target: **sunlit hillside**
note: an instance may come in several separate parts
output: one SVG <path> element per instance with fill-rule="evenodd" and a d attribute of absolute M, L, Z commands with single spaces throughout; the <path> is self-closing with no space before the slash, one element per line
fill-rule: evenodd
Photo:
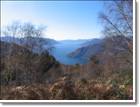
<path fill-rule="evenodd" d="M 5 19 L 3 17 L 7 15 L 7 12 L 11 14 L 7 8 L 5 2 L 2 2 L 3 8 L 2 20 L 4 27 L 2 27 L 2 31 L 0 43 L 0 57 L 1 61 L 0 66 L 0 73 L 1 89 L 0 100 L 133 100 L 134 91 L 134 84 L 133 57 L 134 54 L 133 49 L 133 38 L 134 40 L 133 32 L 133 1 L 120 0 L 118 1 L 83 1 L 85 2 L 77 1 L 66 2 L 58 1 L 40 1 L 37 5 L 34 0 L 28 4 L 27 2 L 10 2 L 8 6 L 15 10 L 16 15 L 14 14 Z M 26 3 L 27 14 L 31 14 L 30 18 L 26 15 L 24 10 L 20 10 L 24 13 L 20 17 L 18 12 L 21 12 L 17 9 L 23 8 L 21 4 L 25 5 Z M 22 21 L 13 21 L 17 17 Z M 13 22 L 8 24 L 5 22 Z M 25 21 L 30 19 L 29 22 Z M 30 10 L 34 10 L 31 13 Z M 34 2 L 36 5 L 33 5 Z"/>

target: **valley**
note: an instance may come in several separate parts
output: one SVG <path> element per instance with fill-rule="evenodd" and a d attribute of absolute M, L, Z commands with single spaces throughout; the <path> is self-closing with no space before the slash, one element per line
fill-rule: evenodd
<path fill-rule="evenodd" d="M 58 43 L 54 45 L 54 47 L 50 52 L 50 54 L 54 56 L 56 59 L 58 61 L 63 64 L 68 65 L 79 64 L 83 64 L 87 62 L 87 61 L 81 58 L 74 58 L 69 56 L 70 53 L 83 46 L 81 45 L 84 43 L 85 43 L 86 40 L 80 41 L 81 40 L 76 40 L 70 41 L 66 40 L 64 41 L 58 41 Z"/>
<path fill-rule="evenodd" d="M 23 1 L 19 3 L 19 1 L 10 2 L 1 0 L 2 10 L 1 19 L 0 50 L 0 100 L 13 100 L 17 102 L 16 100 L 26 100 L 38 102 L 38 100 L 47 100 L 48 103 L 53 103 L 57 100 L 62 100 L 59 102 L 64 102 L 63 100 L 70 102 L 74 100 L 79 103 L 80 101 L 87 103 L 89 99 L 91 103 L 100 101 L 101 103 L 110 102 L 118 103 L 119 102 L 125 103 L 136 102 L 135 90 L 136 86 L 136 76 L 135 78 L 136 70 L 135 65 L 137 65 L 136 58 L 136 52 L 134 51 L 137 47 L 135 42 L 136 36 L 133 17 L 135 12 L 133 6 L 136 5 L 135 0 L 121 0 L 107 1 L 103 0 L 83 1 L 31 1 L 32 2 Z"/>
<path fill-rule="evenodd" d="M 41 38 L 38 41 L 37 38 L 34 40 L 40 42 L 38 43 L 42 45 L 42 50 L 40 51 L 45 51 L 46 49 L 49 53 L 51 55 L 59 62 L 62 64 L 67 65 L 81 64 L 85 64 L 89 62 L 91 56 L 95 55 L 101 51 L 102 49 L 103 51 L 102 47 L 103 43 L 101 42 L 104 40 L 100 39 L 86 39 L 70 40 L 62 40 L 60 41 L 47 38 Z M 25 43 L 26 39 L 24 38 L 13 38 L 9 36 L 4 36 L 6 37 L 1 37 L 1 40 L 6 42 L 9 43 L 15 43 L 21 45 Z M 36 49 L 33 51 L 36 53 L 41 52 Z"/>

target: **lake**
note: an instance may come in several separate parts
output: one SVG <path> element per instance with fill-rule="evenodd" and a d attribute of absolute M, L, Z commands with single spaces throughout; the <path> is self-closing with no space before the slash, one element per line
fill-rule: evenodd
<path fill-rule="evenodd" d="M 52 49 L 50 53 L 52 54 L 50 55 L 53 55 L 56 59 L 58 61 L 63 64 L 69 65 L 78 64 L 83 64 L 86 62 L 84 60 L 76 58 L 73 58 L 67 55 L 72 52 L 78 48 L 81 47 L 81 43 L 82 44 L 86 41 L 82 40 L 77 41 L 79 40 L 75 41 L 60 41 L 59 43 L 55 44 L 53 49 Z"/>

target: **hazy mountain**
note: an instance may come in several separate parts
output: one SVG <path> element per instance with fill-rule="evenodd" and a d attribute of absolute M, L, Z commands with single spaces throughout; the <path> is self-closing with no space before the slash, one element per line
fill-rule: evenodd
<path fill-rule="evenodd" d="M 87 62 L 87 59 L 91 58 L 89 57 L 91 56 L 98 53 L 98 52 L 102 51 L 102 46 L 101 44 L 102 40 L 100 39 L 86 39 L 70 40 L 65 40 L 57 41 L 52 39 L 44 38 L 31 38 L 31 40 L 39 41 L 39 43 L 41 43 L 44 49 L 49 51 L 50 55 L 54 56 L 56 60 L 63 64 L 78 64 L 76 63 L 82 64 Z M 14 42 L 19 45 L 22 45 L 22 43 L 26 42 L 26 38 L 18 39 L 20 38 L 13 38 L 9 36 L 5 36 L 7 37 L 1 37 L 1 40 L 9 43 Z M 34 48 L 34 52 L 37 53 L 41 51 L 37 49 L 39 48 Z"/>
<path fill-rule="evenodd" d="M 1 36 L 1 41 L 8 42 L 9 43 L 14 42 L 18 44 L 20 44 L 20 38 L 13 37 L 9 36 L 3 36 L 2 38 Z"/>
<path fill-rule="evenodd" d="M 90 39 L 78 39 L 76 40 L 61 40 L 57 42 L 62 43 L 68 43 L 66 44 L 71 43 L 69 44 L 73 43 L 74 45 L 74 43 L 82 45 L 82 44 L 87 43 L 85 42 L 92 40 Z"/>
<path fill-rule="evenodd" d="M 128 43 L 133 40 L 132 39 L 131 37 L 127 37 L 117 36 L 118 37 L 114 37 L 107 39 L 109 38 L 105 39 L 93 39 L 84 43 L 84 44 L 81 45 L 84 47 L 81 47 L 70 53 L 69 56 L 73 58 L 78 58 L 83 59 L 87 61 L 92 57 L 101 53 L 104 52 L 105 48 L 106 47 L 104 46 L 109 44 L 109 46 L 107 46 L 111 53 L 115 53 L 113 54 L 124 52 L 129 50 L 128 44 L 126 43 Z M 106 45 L 105 43 L 106 41 Z M 108 54 L 110 54 L 109 52 Z"/>
<path fill-rule="evenodd" d="M 88 62 L 89 57 L 93 55 L 98 53 L 98 52 L 102 51 L 103 47 L 102 49 L 102 39 L 98 39 L 94 38 L 96 39 L 86 39 L 70 40 L 64 40 L 58 41 L 58 43 L 53 46 L 55 47 L 51 50 L 50 54 L 54 56 L 56 59 L 57 60 L 61 63 L 70 65 L 73 64 L 83 64 Z"/>
<path fill-rule="evenodd" d="M 50 54 L 54 56 L 56 59 L 58 61 L 63 64 L 69 64 L 67 65 L 75 64 L 79 63 L 80 64 L 84 63 L 84 61 L 78 58 L 73 58 L 67 55 L 70 53 L 81 47 L 82 45 L 83 44 L 89 40 L 61 40 L 63 41 L 58 41 L 58 43 L 54 45 L 54 47 L 55 48 L 51 49 Z"/>
<path fill-rule="evenodd" d="M 99 44 L 104 41 L 101 39 L 93 38 L 95 39 L 90 39 L 86 41 L 86 42 L 81 45 L 83 46 L 87 46 L 92 45 Z"/>
<path fill-rule="evenodd" d="M 82 47 L 79 48 L 69 54 L 70 57 L 74 58 L 78 58 L 83 59 L 87 61 L 88 61 L 90 57 L 99 53 L 104 50 L 103 40 L 101 39 L 93 39 L 91 40 L 90 40 L 82 44 Z"/>
<path fill-rule="evenodd" d="M 31 41 L 31 39 L 37 41 L 41 43 L 44 49 L 48 49 L 52 47 L 53 47 L 54 44 L 58 43 L 58 42 L 52 39 L 46 38 L 30 38 Z M 8 36 L 3 36 L 5 37 L 1 37 L 1 41 L 4 41 L 9 43 L 13 42 L 19 45 L 25 44 L 24 43 L 24 41 L 25 43 L 27 38 L 20 38 Z"/>

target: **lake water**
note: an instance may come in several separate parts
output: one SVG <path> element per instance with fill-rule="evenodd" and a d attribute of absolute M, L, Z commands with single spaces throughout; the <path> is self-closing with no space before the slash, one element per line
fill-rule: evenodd
<path fill-rule="evenodd" d="M 82 41 L 78 42 L 74 42 L 70 41 L 71 42 L 65 41 L 61 41 L 63 42 L 60 42 L 54 45 L 54 47 L 51 51 L 51 53 L 56 59 L 58 61 L 63 64 L 69 65 L 78 64 L 83 64 L 86 62 L 84 60 L 70 57 L 70 56 L 67 55 L 75 50 L 80 47 L 83 42 L 84 41 L 80 42 Z"/>

